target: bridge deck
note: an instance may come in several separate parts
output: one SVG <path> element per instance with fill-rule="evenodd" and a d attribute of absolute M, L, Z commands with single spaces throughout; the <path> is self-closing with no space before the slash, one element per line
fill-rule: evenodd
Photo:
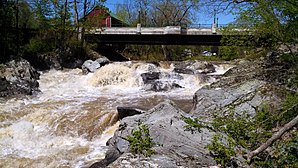
<path fill-rule="evenodd" d="M 178 26 L 169 26 L 167 27 L 122 27 L 116 27 L 96 29 L 90 30 L 88 34 L 87 33 L 85 37 L 88 42 L 94 42 L 104 44 L 148 44 L 153 45 L 157 44 L 174 45 L 206 45 L 217 46 L 221 45 L 220 40 L 221 42 L 222 35 L 220 31 L 216 31 L 216 28 L 212 27 L 213 28 L 192 28 L 184 29 Z"/>
<path fill-rule="evenodd" d="M 177 34 L 196 35 L 203 35 L 220 34 L 220 32 L 216 32 L 216 29 L 210 28 L 190 28 L 184 29 L 179 26 L 168 26 L 166 27 L 140 27 L 139 29 L 136 27 L 106 27 L 99 29 L 94 29 L 90 31 L 90 33 L 95 34 L 135 34 L 150 35 L 154 35 L 173 34 Z"/>

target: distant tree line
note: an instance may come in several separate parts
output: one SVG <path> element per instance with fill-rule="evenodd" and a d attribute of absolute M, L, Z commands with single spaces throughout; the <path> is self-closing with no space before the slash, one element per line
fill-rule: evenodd
<path fill-rule="evenodd" d="M 97 5 L 101 5 L 106 0 L 0 0 L 0 44 L 1 48 L 0 55 L 1 55 L 0 62 L 4 62 L 14 57 L 19 57 L 24 54 L 33 54 L 41 53 L 58 49 L 63 53 L 70 45 L 76 45 L 82 47 L 86 44 L 78 41 L 78 30 L 80 26 L 83 29 L 88 26 L 84 18 L 92 8 L 93 8 Z"/>
<path fill-rule="evenodd" d="M 235 22 L 231 24 L 230 30 L 234 30 L 238 28 L 249 30 L 254 33 L 254 40 L 258 42 L 263 47 L 275 47 L 282 43 L 288 45 L 297 43 L 298 35 L 298 9 L 296 0 L 196 0 L 125 0 L 120 4 L 116 4 L 116 16 L 133 26 L 140 22 L 144 26 L 180 26 L 184 27 L 198 22 L 198 13 L 203 12 L 211 17 L 221 12 L 226 13 L 233 13 L 236 18 Z M 84 35 L 86 30 L 90 25 L 85 17 L 96 5 L 104 5 L 106 0 L 0 0 L 0 62 L 4 62 L 14 57 L 19 57 L 22 55 L 33 55 L 50 51 L 59 50 L 62 56 L 69 47 L 80 48 L 84 48 L 86 45 L 83 40 L 79 41 L 79 28 L 82 33 L 80 37 L 84 40 Z M 165 60 L 172 60 L 171 55 L 172 47 L 164 46 L 159 46 L 153 47 L 148 46 L 139 48 L 145 50 L 140 53 L 148 53 L 152 47 L 157 51 L 163 53 Z M 237 48 L 235 47 L 231 49 L 226 49 L 228 55 L 238 53 L 233 51 Z M 240 41 L 234 40 L 227 40 L 232 46 L 234 42 L 238 43 Z M 252 41 L 251 39 L 243 39 L 241 40 Z M 237 28 L 232 26 L 237 24 Z"/>

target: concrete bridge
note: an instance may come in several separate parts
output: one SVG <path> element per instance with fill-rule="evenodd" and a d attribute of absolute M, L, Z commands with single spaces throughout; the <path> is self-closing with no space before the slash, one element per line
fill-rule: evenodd
<path fill-rule="evenodd" d="M 206 45 L 219 46 L 222 35 L 219 28 L 217 30 L 215 23 L 209 28 L 183 28 L 179 26 L 155 27 L 142 27 L 139 23 L 136 27 L 106 27 L 99 29 L 95 29 L 89 30 L 85 37 L 88 42 L 94 42 L 104 44 L 148 44 L 152 45 L 156 44 L 175 45 Z"/>

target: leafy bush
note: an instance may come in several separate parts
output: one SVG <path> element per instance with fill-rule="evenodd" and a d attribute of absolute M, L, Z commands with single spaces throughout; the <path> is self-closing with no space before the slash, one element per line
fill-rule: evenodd
<path fill-rule="evenodd" d="M 211 123 L 211 126 L 206 126 L 208 123 L 203 123 L 199 120 L 184 117 L 184 120 L 187 124 L 185 128 L 194 131 L 200 131 L 201 128 L 207 128 L 218 133 L 212 138 L 212 141 L 207 146 L 215 160 L 220 164 L 225 167 L 231 162 L 231 158 L 236 155 L 236 147 L 241 150 L 237 153 L 247 154 L 247 150 L 252 151 L 262 144 L 272 136 L 274 128 L 278 127 L 287 123 L 297 115 L 298 93 L 288 95 L 279 110 L 272 111 L 268 105 L 265 105 L 257 109 L 256 115 L 252 116 L 244 112 L 240 115 L 235 113 L 232 109 L 228 114 L 222 115 L 223 114 L 217 115 Z M 279 140 L 271 146 L 271 152 L 269 153 L 265 151 L 259 154 L 251 163 L 258 167 L 272 167 L 274 164 L 277 167 L 298 167 L 298 148 L 297 144 L 298 140 L 298 134 L 294 130 L 285 136 L 289 138 Z"/>
<path fill-rule="evenodd" d="M 207 128 L 208 126 L 197 118 L 193 119 L 189 117 L 181 116 L 181 117 L 183 120 L 187 125 L 184 126 L 185 130 L 187 131 L 191 131 L 191 133 L 194 133 L 196 131 L 201 132 L 202 127 L 203 128 Z"/>
<path fill-rule="evenodd" d="M 37 37 L 38 38 L 32 38 L 29 43 L 24 46 L 24 49 L 25 53 L 30 54 L 37 55 L 39 53 L 44 53 L 52 50 L 53 49 L 51 45 L 45 40 L 41 39 Z"/>
<path fill-rule="evenodd" d="M 224 60 L 229 61 L 235 59 L 239 57 L 239 54 L 237 50 L 238 50 L 237 46 L 223 46 L 221 47 L 220 48 L 220 55 Z"/>
<path fill-rule="evenodd" d="M 139 122 L 138 125 L 138 127 L 131 132 L 132 136 L 127 136 L 125 139 L 129 142 L 131 151 L 136 154 L 141 154 L 145 156 L 145 157 L 149 157 L 156 152 L 151 148 L 156 144 L 150 136 L 149 130 L 148 126 Z"/>
<path fill-rule="evenodd" d="M 236 155 L 235 149 L 236 145 L 236 143 L 232 138 L 226 137 L 218 133 L 213 136 L 213 137 L 210 144 L 207 145 L 208 150 L 212 151 L 211 153 L 214 158 L 217 162 L 223 166 L 225 166 L 229 164 L 231 160 L 232 157 Z M 222 142 L 226 142 L 226 144 L 225 144 Z"/>

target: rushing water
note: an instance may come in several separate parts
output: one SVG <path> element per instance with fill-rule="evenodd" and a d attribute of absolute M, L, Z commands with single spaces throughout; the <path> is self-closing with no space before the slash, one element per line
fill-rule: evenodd
<path fill-rule="evenodd" d="M 15 98 L 7 100 L 0 100 L 0 167 L 6 168 L 19 167 L 32 167 L 36 168 L 45 167 L 85 167 L 103 158 L 107 148 L 105 145 L 106 141 L 111 137 L 118 126 L 116 106 L 134 106 L 141 107 L 146 110 L 151 108 L 166 99 L 170 99 L 176 102 L 185 111 L 189 110 L 191 106 L 192 97 L 195 91 L 204 85 L 214 81 L 211 77 L 206 80 L 202 81 L 200 75 L 188 75 L 182 74 L 183 80 L 174 77 L 178 74 L 173 73 L 173 66 L 164 64 L 159 68 L 152 64 L 125 62 L 123 63 L 115 63 L 107 65 L 101 68 L 93 74 L 83 75 L 80 69 L 68 70 L 61 71 L 51 70 L 42 74 L 39 81 L 41 93 L 36 96 L 21 98 Z M 165 72 L 165 78 L 160 80 L 173 81 L 183 87 L 164 92 L 155 92 L 146 90 L 141 75 L 143 72 Z M 228 67 L 218 66 L 217 71 L 214 75 L 223 73 Z"/>

